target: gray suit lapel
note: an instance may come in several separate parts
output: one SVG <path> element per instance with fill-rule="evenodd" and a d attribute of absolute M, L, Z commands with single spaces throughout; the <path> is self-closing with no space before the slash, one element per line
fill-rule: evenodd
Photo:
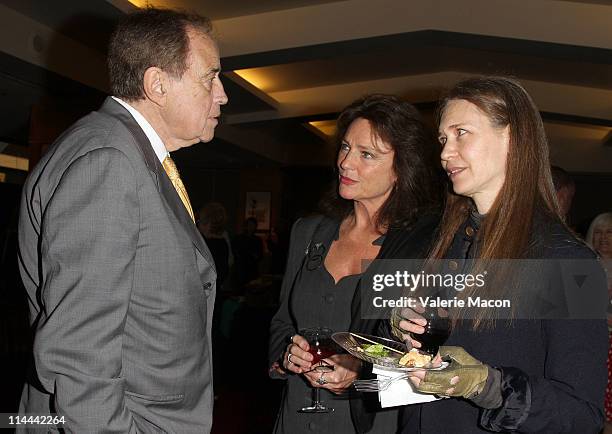
<path fill-rule="evenodd" d="M 196 226 L 192 220 L 156 155 L 150 142 L 144 133 L 142 129 L 127 110 L 113 99 L 108 97 L 99 111 L 119 119 L 126 126 L 133 136 L 140 150 L 146 164 L 157 185 L 161 195 L 166 201 L 180 223 L 190 236 L 195 246 L 209 264 L 214 265 L 212 256 Z"/>

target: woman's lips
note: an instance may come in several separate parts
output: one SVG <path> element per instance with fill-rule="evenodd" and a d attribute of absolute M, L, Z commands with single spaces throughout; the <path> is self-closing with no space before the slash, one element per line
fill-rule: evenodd
<path fill-rule="evenodd" d="M 356 183 L 357 181 L 351 179 L 340 175 L 340 182 L 345 185 L 352 185 Z"/>
<path fill-rule="evenodd" d="M 457 167 L 453 167 L 451 168 L 447 168 L 447 173 L 449 177 L 451 179 L 456 176 L 460 173 L 466 169 L 464 168 Z"/>

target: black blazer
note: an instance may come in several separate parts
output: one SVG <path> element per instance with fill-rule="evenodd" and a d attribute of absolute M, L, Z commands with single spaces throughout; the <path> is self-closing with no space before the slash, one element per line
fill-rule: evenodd
<path fill-rule="evenodd" d="M 331 225 L 337 226 L 337 222 L 325 217 L 318 216 L 298 220 L 294 225 L 291 236 L 291 243 L 287 265 L 280 296 L 281 304 L 278 311 L 272 320 L 270 329 L 269 360 L 270 366 L 282 355 L 288 342 L 287 338 L 297 332 L 291 313 L 289 303 L 292 287 L 301 268 L 309 258 L 305 255 L 309 245 L 316 244 L 317 236 L 328 231 Z M 423 215 L 413 224 L 390 230 L 386 235 L 377 260 L 373 262 L 363 276 L 378 272 L 384 268 L 385 263 L 382 259 L 409 259 L 426 257 L 440 219 L 438 214 L 429 213 Z M 375 394 L 353 394 L 350 401 L 352 422 L 357 433 L 366 433 L 371 429 L 376 413 L 380 408 Z M 386 317 L 380 314 L 379 319 L 361 319 L 361 293 L 358 285 L 351 304 L 351 331 L 377 335 L 383 327 Z M 366 377 L 371 374 L 371 366 L 368 366 L 362 374 Z M 273 370 L 270 375 L 277 376 Z"/>
<path fill-rule="evenodd" d="M 383 243 L 378 257 L 365 272 L 362 279 L 366 279 L 374 273 L 383 273 L 386 268 L 384 259 L 422 259 L 426 258 L 436 233 L 440 220 L 439 213 L 426 213 L 411 225 L 406 225 L 401 228 L 389 230 Z M 381 410 L 377 394 L 371 393 L 356 394 L 350 399 L 351 416 L 355 429 L 359 434 L 366 433 L 371 429 L 377 411 Z M 361 286 L 359 285 L 355 293 L 351 307 L 352 315 L 351 331 L 379 336 L 387 334 L 386 321 L 389 315 L 379 315 L 380 319 L 362 319 L 362 301 Z M 367 365 L 362 373 L 361 378 L 374 377 L 371 373 L 372 365 Z"/>

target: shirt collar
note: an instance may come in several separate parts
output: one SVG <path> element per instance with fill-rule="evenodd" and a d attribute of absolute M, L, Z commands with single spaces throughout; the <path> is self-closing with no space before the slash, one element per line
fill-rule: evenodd
<path fill-rule="evenodd" d="M 470 224 L 474 227 L 475 231 L 479 229 L 486 216 L 486 214 L 482 214 L 478 213 L 477 209 L 474 207 L 470 212 L 470 214 L 468 220 L 468 224 Z"/>
<path fill-rule="evenodd" d="M 169 154 L 164 144 L 159 136 L 151 125 L 140 112 L 126 102 L 119 98 L 114 96 L 112 98 L 124 107 L 129 112 L 148 138 L 155 153 L 161 164 Z"/>

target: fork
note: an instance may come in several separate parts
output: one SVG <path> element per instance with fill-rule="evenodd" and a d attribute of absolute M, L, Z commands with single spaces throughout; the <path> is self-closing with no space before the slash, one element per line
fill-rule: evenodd
<path fill-rule="evenodd" d="M 400 380 L 407 379 L 411 374 L 403 374 L 398 376 L 382 380 L 378 379 L 360 380 L 353 381 L 353 385 L 356 390 L 360 392 L 377 392 L 386 390 L 394 383 Z"/>

